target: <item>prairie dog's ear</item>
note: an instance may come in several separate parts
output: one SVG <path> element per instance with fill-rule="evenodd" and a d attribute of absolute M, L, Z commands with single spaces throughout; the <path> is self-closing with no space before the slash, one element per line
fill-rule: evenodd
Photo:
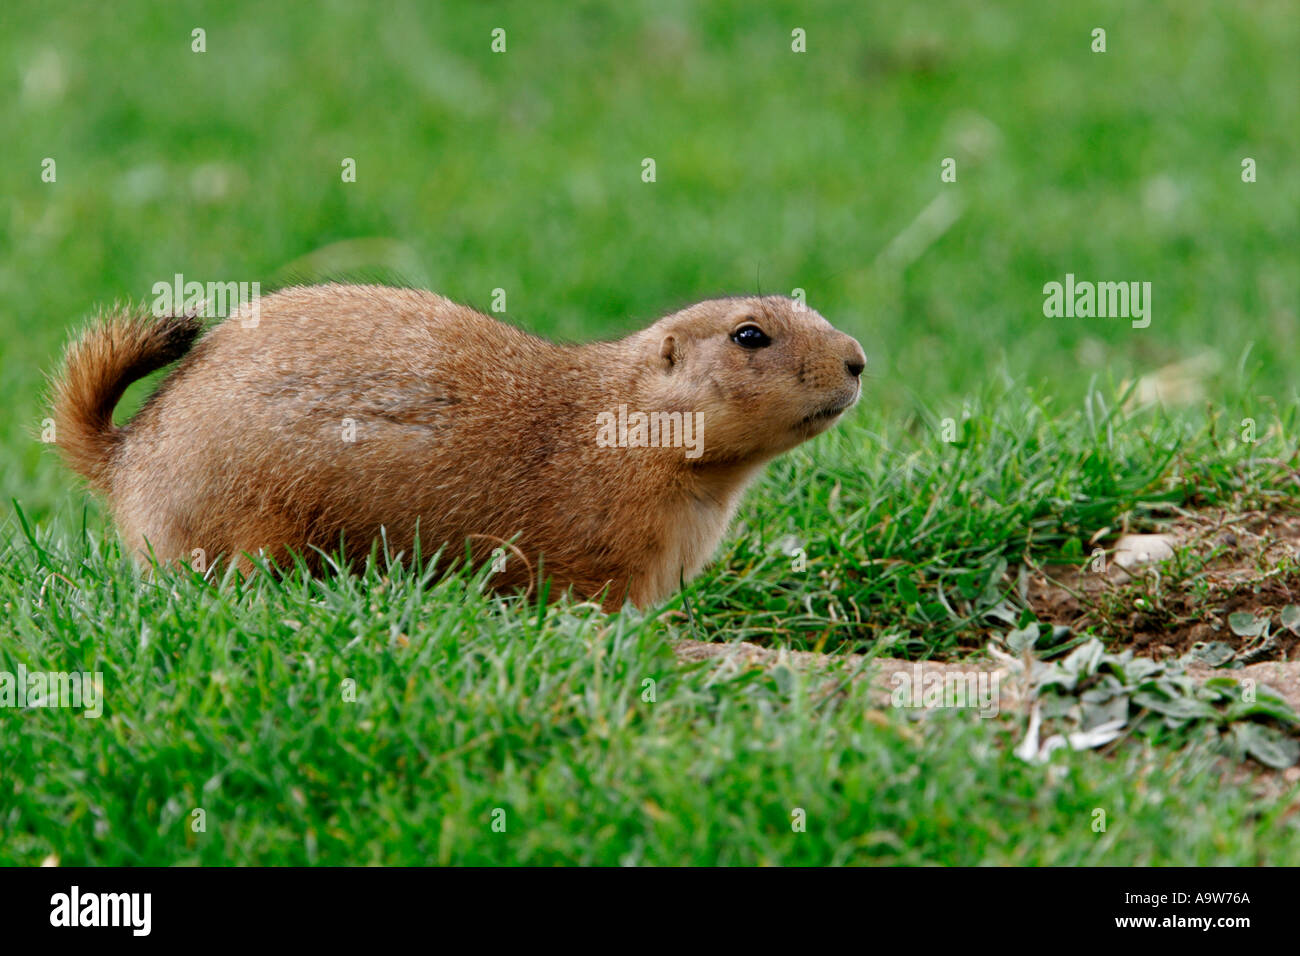
<path fill-rule="evenodd" d="M 665 371 L 671 371 L 681 358 L 681 351 L 675 337 L 671 333 L 663 338 L 660 348 L 660 357 Z"/>

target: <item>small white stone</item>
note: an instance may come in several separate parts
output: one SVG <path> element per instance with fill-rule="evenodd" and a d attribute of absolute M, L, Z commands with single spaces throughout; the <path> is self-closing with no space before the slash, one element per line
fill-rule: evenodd
<path fill-rule="evenodd" d="M 1164 561 L 1174 556 L 1173 544 L 1175 539 L 1167 535 L 1159 534 L 1123 535 L 1115 546 L 1113 563 L 1125 568 Z"/>

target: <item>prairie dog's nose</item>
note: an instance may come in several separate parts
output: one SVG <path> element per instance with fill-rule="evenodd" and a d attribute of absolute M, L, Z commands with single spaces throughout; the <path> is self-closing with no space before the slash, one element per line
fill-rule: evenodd
<path fill-rule="evenodd" d="M 849 374 L 855 378 L 859 377 L 865 369 L 866 361 L 865 353 L 859 343 L 850 337 L 849 353 L 845 359 L 846 368 Z"/>

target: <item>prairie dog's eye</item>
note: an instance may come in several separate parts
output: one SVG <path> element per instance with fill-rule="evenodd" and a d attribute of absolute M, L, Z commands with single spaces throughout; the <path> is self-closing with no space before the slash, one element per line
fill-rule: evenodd
<path fill-rule="evenodd" d="M 746 324 L 733 331 L 731 338 L 735 343 L 746 349 L 756 349 L 765 347 L 771 344 L 771 338 L 756 325 Z"/>

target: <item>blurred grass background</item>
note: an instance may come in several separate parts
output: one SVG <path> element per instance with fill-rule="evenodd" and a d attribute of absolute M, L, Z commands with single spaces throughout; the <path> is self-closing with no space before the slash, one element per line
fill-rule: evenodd
<path fill-rule="evenodd" d="M 318 268 L 324 247 L 332 267 L 390 271 L 482 308 L 504 287 L 510 319 L 544 334 L 571 339 L 622 334 L 683 303 L 713 294 L 806 290 L 809 302 L 865 343 L 872 373 L 858 421 L 897 419 L 921 404 L 956 402 L 1002 370 L 1071 404 L 1095 375 L 1117 380 L 1210 352 L 1206 397 L 1245 360 L 1255 394 L 1294 402 L 1300 287 L 1300 187 L 1294 162 L 1300 145 L 1300 19 L 1292 2 L 1008 3 L 943 2 L 916 7 L 846 3 L 410 4 L 8 3 L 0 10 L 0 140 L 5 144 L 0 212 L 0 386 L 10 409 L 0 425 L 1 491 L 38 516 L 81 495 L 34 436 L 45 413 L 39 391 L 69 329 L 101 303 L 148 299 L 153 283 L 171 278 L 271 283 Z M 1141 331 L 1118 319 L 1045 319 L 1041 286 L 1069 272 L 1082 279 L 1152 281 L 1155 318 Z M 885 251 L 939 196 L 952 221 L 900 262 Z M 957 183 L 939 182 L 943 158 L 957 158 Z M 1241 182 L 1241 159 L 1258 161 L 1258 183 Z M 1107 53 L 1091 52 L 1093 28 L 1107 29 Z M 57 160 L 57 183 L 41 182 L 43 158 Z M 341 182 L 342 158 L 356 159 L 357 182 Z M 491 30 L 506 29 L 507 52 L 491 52 Z M 643 158 L 657 161 L 657 183 L 641 182 Z M 791 52 L 792 29 L 806 30 L 807 53 Z M 207 53 L 191 52 L 192 29 L 205 29 Z"/>

